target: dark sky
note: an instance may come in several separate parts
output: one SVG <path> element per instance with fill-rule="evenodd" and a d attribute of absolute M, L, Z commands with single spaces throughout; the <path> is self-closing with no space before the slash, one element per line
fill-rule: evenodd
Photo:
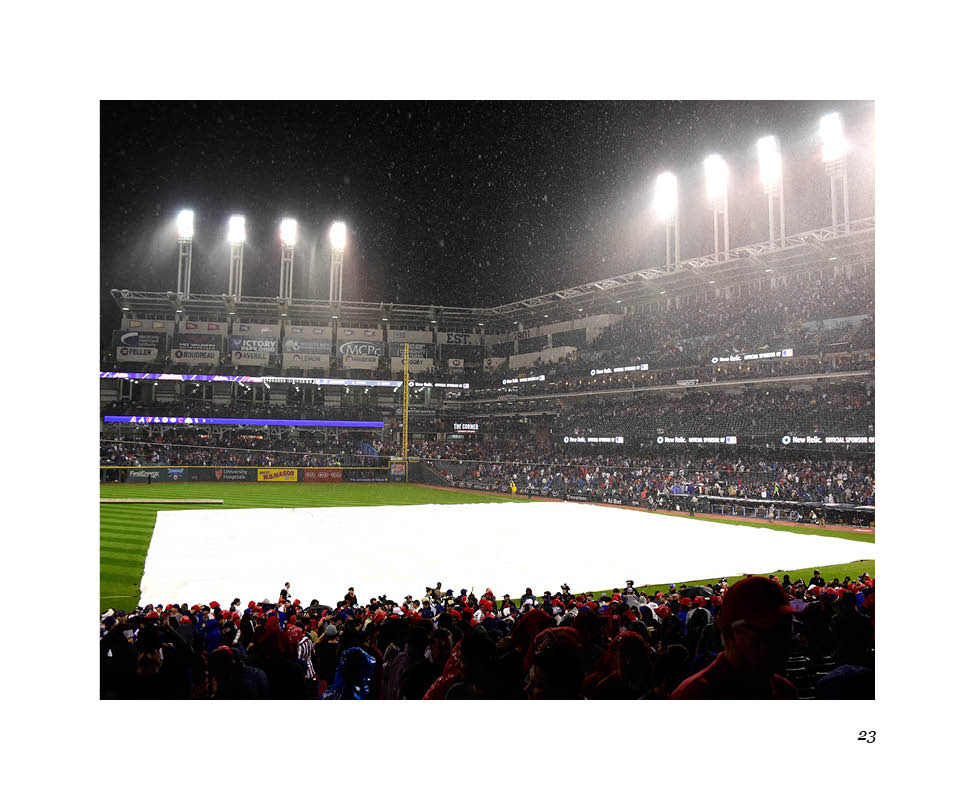
<path fill-rule="evenodd" d="M 277 295 L 280 254 L 276 228 L 282 216 L 297 217 L 300 237 L 295 262 L 295 297 L 328 297 L 326 231 L 333 218 L 346 220 L 350 233 L 345 262 L 345 299 L 464 306 L 490 306 L 664 262 L 664 231 L 650 213 L 654 176 L 669 168 L 681 182 L 682 257 L 699 256 L 712 251 L 712 220 L 704 199 L 702 159 L 713 151 L 724 155 L 731 169 L 730 214 L 732 247 L 767 239 L 767 210 L 758 177 L 755 141 L 764 134 L 776 133 L 783 149 L 787 233 L 829 225 L 828 183 L 818 155 L 817 124 L 823 112 L 841 111 L 850 141 L 851 217 L 873 215 L 873 103 L 825 101 L 741 102 L 105 102 L 101 110 L 101 278 L 103 299 L 111 288 L 175 291 L 177 255 L 174 219 L 181 207 L 194 208 L 193 293 L 227 292 L 229 256 L 225 222 L 232 212 L 247 216 L 243 294 Z M 113 303 L 108 316 L 118 321 Z"/>

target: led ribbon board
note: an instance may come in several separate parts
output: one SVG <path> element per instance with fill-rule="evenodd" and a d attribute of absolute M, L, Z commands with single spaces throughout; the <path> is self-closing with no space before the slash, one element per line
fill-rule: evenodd
<path fill-rule="evenodd" d="M 318 427 L 347 428 L 383 428 L 385 424 L 381 421 L 334 420 L 280 419 L 240 418 L 177 417 L 171 416 L 143 416 L 125 415 L 123 416 L 104 416 L 104 422 L 169 424 L 208 425 L 271 426 Z"/>

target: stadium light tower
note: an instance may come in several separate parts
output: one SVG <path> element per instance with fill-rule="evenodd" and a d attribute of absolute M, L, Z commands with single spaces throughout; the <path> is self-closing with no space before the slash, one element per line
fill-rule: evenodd
<path fill-rule="evenodd" d="M 232 297 L 239 300 L 241 293 L 243 263 L 243 248 L 245 240 L 245 218 L 241 215 L 232 215 L 228 223 L 228 240 L 231 246 L 230 277 L 228 294 Z"/>
<path fill-rule="evenodd" d="M 666 246 L 667 264 L 678 264 L 680 259 L 678 186 L 676 176 L 670 172 L 663 172 L 656 178 L 654 197 L 654 211 L 657 217 L 665 223 L 667 242 Z M 674 259 L 671 263 L 671 233 L 673 229 L 674 253 Z"/>
<path fill-rule="evenodd" d="M 841 183 L 843 207 L 843 229 L 846 233 L 849 229 L 848 189 L 846 155 L 849 147 L 844 135 L 842 116 L 835 112 L 823 116 L 820 121 L 819 132 L 822 143 L 822 157 L 830 183 L 831 219 L 834 232 L 837 227 L 837 183 Z"/>
<path fill-rule="evenodd" d="M 777 238 L 783 248 L 785 243 L 784 222 L 784 196 L 782 174 L 782 161 L 777 139 L 773 136 L 765 136 L 757 142 L 760 170 L 760 176 L 765 192 L 768 197 L 770 244 L 774 245 Z M 774 202 L 778 198 L 779 216 L 779 233 L 776 237 Z"/>
<path fill-rule="evenodd" d="M 291 300 L 293 296 L 293 262 L 297 233 L 297 224 L 294 218 L 284 218 L 280 224 L 281 258 L 280 281 L 279 297 L 284 299 Z"/>
<path fill-rule="evenodd" d="M 341 303 L 342 295 L 343 265 L 343 259 L 346 242 L 346 227 L 343 222 L 337 221 L 332 224 L 329 233 L 331 249 L 330 294 L 329 301 Z"/>
<path fill-rule="evenodd" d="M 715 256 L 724 253 L 724 260 L 727 260 L 729 248 L 728 195 L 728 168 L 726 163 L 720 155 L 710 155 L 704 161 L 706 184 L 706 192 L 713 211 Z M 719 213 L 723 220 L 723 251 L 719 245 Z"/>
<path fill-rule="evenodd" d="M 177 293 L 187 297 L 190 293 L 191 265 L 194 214 L 193 210 L 181 210 L 177 216 L 177 237 L 179 249 L 178 264 L 178 276 Z"/>

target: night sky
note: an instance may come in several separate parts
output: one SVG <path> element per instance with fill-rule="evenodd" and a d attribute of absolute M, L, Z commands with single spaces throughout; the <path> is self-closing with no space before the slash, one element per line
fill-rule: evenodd
<path fill-rule="evenodd" d="M 176 290 L 175 214 L 183 207 L 194 208 L 193 293 L 227 292 L 229 256 L 225 223 L 232 212 L 247 216 L 243 294 L 277 295 L 280 254 L 276 227 L 283 216 L 297 217 L 300 237 L 295 260 L 295 297 L 327 298 L 327 225 L 342 218 L 349 228 L 344 291 L 345 299 L 462 306 L 490 306 L 665 262 L 664 230 L 650 212 L 653 180 L 659 171 L 674 170 L 680 182 L 682 258 L 712 251 L 712 219 L 704 198 L 702 159 L 712 152 L 723 154 L 731 170 L 730 209 L 732 248 L 768 237 L 767 206 L 759 181 L 754 143 L 761 135 L 777 134 L 783 151 L 787 234 L 829 225 L 828 182 L 818 155 L 817 126 L 822 113 L 841 111 L 850 141 L 850 198 L 852 219 L 874 214 L 873 103 L 830 101 L 736 102 L 659 102 L 104 102 L 101 109 L 101 275 L 104 328 L 110 331 L 120 316 L 107 294 L 113 288 Z"/>

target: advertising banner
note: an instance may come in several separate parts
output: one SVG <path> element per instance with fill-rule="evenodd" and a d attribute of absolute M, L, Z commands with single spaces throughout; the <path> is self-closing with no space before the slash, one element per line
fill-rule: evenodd
<path fill-rule="evenodd" d="M 398 459 L 394 460 L 392 458 L 389 465 L 389 480 L 393 482 L 404 482 L 406 477 L 406 461 Z"/>
<path fill-rule="evenodd" d="M 220 334 L 206 333 L 179 333 L 175 337 L 171 354 L 171 360 L 175 363 L 205 363 L 213 365 L 218 364 L 222 347 L 223 338 Z"/>
<path fill-rule="evenodd" d="M 298 478 L 298 468 L 285 468 L 257 469 L 257 470 L 257 478 L 258 482 L 297 482 Z"/>
<path fill-rule="evenodd" d="M 278 348 L 278 343 L 277 339 L 264 336 L 248 336 L 236 335 L 229 338 L 229 349 L 232 351 L 251 352 L 270 353 L 276 353 Z"/>
<path fill-rule="evenodd" d="M 282 353 L 294 353 L 317 354 L 331 355 L 332 349 L 332 344 L 331 339 L 299 337 L 290 336 L 285 338 L 282 348 Z"/>
<path fill-rule="evenodd" d="M 271 352 L 260 352 L 236 350 L 231 350 L 232 360 L 234 364 L 249 364 L 268 365 Z"/>
<path fill-rule="evenodd" d="M 378 369 L 379 359 L 383 354 L 382 331 L 377 329 L 339 328 L 338 333 L 338 345 L 337 356 L 342 357 L 343 368 L 358 369 Z"/>
<path fill-rule="evenodd" d="M 199 321 L 181 320 L 178 327 L 179 333 L 201 333 L 225 336 L 229 333 L 229 325 L 225 322 Z"/>
<path fill-rule="evenodd" d="M 118 347 L 116 350 L 116 361 L 123 361 L 149 362 L 157 360 L 158 352 L 157 348 L 141 347 Z"/>
<path fill-rule="evenodd" d="M 433 335 L 432 331 L 424 330 L 404 330 L 388 329 L 388 342 L 393 343 L 433 343 Z"/>
<path fill-rule="evenodd" d="M 456 373 L 460 373 L 464 371 L 464 359 L 460 358 L 452 358 L 447 360 L 448 369 L 452 372 Z"/>
<path fill-rule="evenodd" d="M 164 332 L 159 332 L 132 330 L 126 331 L 118 330 L 113 332 L 113 347 L 118 348 L 122 347 L 129 348 L 153 348 L 161 352 L 167 350 L 168 334 Z"/>
<path fill-rule="evenodd" d="M 128 470 L 127 478 L 127 482 L 136 483 L 148 483 L 150 480 L 154 482 L 175 482 L 183 480 L 186 468 L 180 467 L 141 467 Z"/>
<path fill-rule="evenodd" d="M 333 467 L 331 468 L 303 468 L 301 471 L 301 480 L 304 482 L 342 482 L 343 478 L 343 469 Z"/>
<path fill-rule="evenodd" d="M 410 358 L 433 358 L 434 354 L 434 348 L 432 344 L 430 345 L 414 343 L 409 343 L 409 348 Z M 404 350 L 404 343 L 391 343 L 389 346 L 389 352 L 390 358 L 402 358 Z"/>
<path fill-rule="evenodd" d="M 257 470 L 237 467 L 215 467 L 213 470 L 215 480 L 226 482 L 256 482 L 257 478 Z"/>
<path fill-rule="evenodd" d="M 171 362 L 175 364 L 180 363 L 204 364 L 215 365 L 219 363 L 220 355 L 219 351 L 206 349 L 172 349 L 170 356 Z"/>
<path fill-rule="evenodd" d="M 378 369 L 379 363 L 379 355 L 352 354 L 342 354 L 342 366 L 346 369 Z"/>
<path fill-rule="evenodd" d="M 330 356 L 326 354 L 312 353 L 295 353 L 285 352 L 283 355 L 283 368 L 324 369 L 329 369 L 330 365 Z"/>
<path fill-rule="evenodd" d="M 665 444 L 724 444 L 737 445 L 737 436 L 670 436 L 658 435 L 655 440 L 658 445 Z"/>
<path fill-rule="evenodd" d="M 429 358 L 415 358 L 411 353 L 409 360 L 409 366 L 411 373 L 415 373 L 432 372 L 434 367 L 433 359 Z M 401 357 L 391 359 L 390 364 L 391 373 L 399 374 L 404 372 L 404 359 Z"/>
<path fill-rule="evenodd" d="M 173 347 L 175 349 L 212 350 L 218 352 L 222 349 L 223 341 L 223 336 L 219 334 L 209 333 L 185 333 L 177 333 L 174 338 Z"/>
<path fill-rule="evenodd" d="M 440 341 L 445 344 L 458 345 L 474 345 L 479 344 L 476 335 L 471 333 L 451 332 L 446 332 L 441 334 Z"/>

